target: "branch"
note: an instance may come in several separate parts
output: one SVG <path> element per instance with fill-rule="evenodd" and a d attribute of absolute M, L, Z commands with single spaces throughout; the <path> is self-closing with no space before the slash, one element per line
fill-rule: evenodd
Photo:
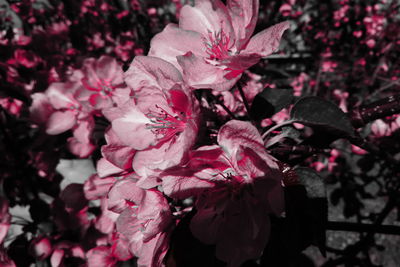
<path fill-rule="evenodd" d="M 353 110 L 350 114 L 351 123 L 354 127 L 359 128 L 364 126 L 368 123 L 381 118 L 399 113 L 400 113 L 400 95 L 395 95 L 388 97 L 357 108 Z"/>
<path fill-rule="evenodd" d="M 388 225 L 376 225 L 372 224 L 352 223 L 346 222 L 328 221 L 327 224 L 326 229 L 329 230 L 344 231 L 359 232 L 376 233 L 385 234 L 396 235 L 400 235 L 400 226 Z"/>

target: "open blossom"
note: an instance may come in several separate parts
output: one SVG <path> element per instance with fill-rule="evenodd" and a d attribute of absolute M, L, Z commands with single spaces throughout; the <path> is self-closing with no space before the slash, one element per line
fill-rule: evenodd
<path fill-rule="evenodd" d="M 229 266 L 238 266 L 246 260 L 259 257 L 268 241 L 270 227 L 269 218 L 269 213 L 280 214 L 283 210 L 283 194 L 281 184 L 281 174 L 275 160 L 265 152 L 262 139 L 256 128 L 247 122 L 232 120 L 221 127 L 218 136 L 218 145 L 201 147 L 191 153 L 190 158 L 186 166 L 172 168 L 165 171 L 162 176 L 164 193 L 174 198 L 183 199 L 193 196 L 198 196 L 195 205 L 197 212 L 191 221 L 191 229 L 195 237 L 207 244 L 216 244 L 216 254 L 218 258 L 227 262 Z"/>
<path fill-rule="evenodd" d="M 97 60 L 94 58 L 89 58 L 85 60 L 79 74 L 76 74 L 74 79 L 83 86 L 77 91 L 77 99 L 82 103 L 88 104 L 98 110 L 105 108 L 111 107 L 113 103 L 118 102 L 121 98 L 129 96 L 129 90 L 127 89 L 123 79 L 123 71 L 121 67 L 114 58 L 107 56 L 102 56 Z"/>
<path fill-rule="evenodd" d="M 104 111 L 105 116 L 112 122 L 112 131 L 119 140 L 117 144 L 109 143 L 108 151 L 114 153 L 110 149 L 114 146 L 127 146 L 135 150 L 129 153 L 133 156 L 132 163 L 133 170 L 139 175 L 145 178 L 155 171 L 164 169 L 179 164 L 196 139 L 198 128 L 198 111 L 190 91 L 185 87 L 180 73 L 173 65 L 161 59 L 152 57 L 136 56 L 125 76 L 126 83 L 133 91 L 134 98 L 129 100 L 122 105 Z M 109 152 L 108 158 L 112 158 Z"/>
<path fill-rule="evenodd" d="M 139 267 L 155 267 L 164 266 L 163 261 L 165 255 L 168 250 L 169 238 L 173 225 L 172 215 L 167 201 L 160 191 L 154 189 L 144 190 L 138 187 L 134 179 L 127 178 L 117 182 L 109 192 L 109 209 L 121 214 L 117 220 L 116 224 L 118 232 L 124 236 L 128 241 L 130 250 L 138 259 L 137 263 Z"/>
<path fill-rule="evenodd" d="M 89 58 L 84 61 L 82 69 L 74 71 L 66 82 L 58 82 L 52 83 L 44 93 L 36 93 L 32 95 L 33 102 L 30 108 L 31 117 L 36 123 L 45 125 L 46 133 L 52 135 L 56 135 L 69 130 L 73 131 L 73 137 L 68 139 L 68 145 L 72 153 L 81 157 L 86 157 L 91 154 L 95 148 L 90 139 L 94 126 L 93 116 L 101 115 L 101 110 L 110 107 L 126 98 L 130 92 L 126 87 L 123 81 L 123 73 L 121 68 L 113 58 L 106 56 L 102 56 L 97 60 L 93 58 Z"/>
<path fill-rule="evenodd" d="M 210 88 L 220 91 L 229 90 L 241 76 L 242 72 L 258 62 L 262 58 L 271 54 L 277 50 L 283 33 L 289 26 L 288 22 L 280 23 L 262 31 L 250 38 L 254 30 L 258 16 L 259 0 L 248 0 L 244 1 L 228 0 L 226 6 L 219 0 L 195 0 L 195 6 L 186 5 L 181 9 L 179 25 L 168 24 L 164 30 L 152 39 L 149 54 L 169 61 L 182 71 L 185 81 L 193 88 Z"/>

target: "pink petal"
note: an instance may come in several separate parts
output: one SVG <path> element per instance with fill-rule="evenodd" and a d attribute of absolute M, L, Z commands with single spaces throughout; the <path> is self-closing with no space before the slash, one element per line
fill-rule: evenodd
<path fill-rule="evenodd" d="M 106 177 L 110 175 L 113 175 L 118 174 L 124 171 L 124 170 L 116 166 L 104 158 L 101 158 L 97 163 L 96 170 L 97 168 L 97 172 L 100 177 Z"/>
<path fill-rule="evenodd" d="M 137 262 L 139 266 L 163 266 L 163 261 L 169 247 L 168 244 L 169 239 L 169 235 L 165 233 L 160 233 L 149 241 L 144 244 L 141 248 L 140 254 Z"/>
<path fill-rule="evenodd" d="M 135 180 L 126 178 L 126 179 L 121 180 L 114 184 L 114 185 L 110 190 L 108 196 L 108 208 L 113 211 L 119 213 L 123 212 L 123 211 L 127 206 L 127 200 L 133 202 L 137 204 L 141 203 L 144 196 L 145 192 L 144 190 L 136 186 Z"/>
<path fill-rule="evenodd" d="M 46 94 L 48 97 L 49 101 L 54 108 L 57 109 L 70 108 L 70 106 L 74 106 L 79 105 L 79 104 L 73 96 L 73 94 L 81 87 L 80 83 L 73 82 L 69 82 L 67 83 L 52 83 L 49 87 L 46 92 Z"/>
<path fill-rule="evenodd" d="M 91 119 L 89 120 L 80 120 L 78 126 L 73 131 L 73 137 L 68 139 L 68 145 L 71 152 L 81 158 L 83 158 L 87 157 L 92 153 L 95 148 L 96 147 L 92 144 L 90 139 L 92 131 L 94 127 L 94 123 Z"/>
<path fill-rule="evenodd" d="M 228 0 L 227 3 L 229 13 L 232 20 L 232 25 L 235 32 L 236 40 L 235 46 L 239 51 L 243 49 L 250 37 L 253 33 L 258 18 L 259 0 Z"/>
<path fill-rule="evenodd" d="M 50 259 L 51 266 L 53 267 L 57 267 L 61 266 L 62 261 L 64 257 L 64 253 L 65 254 L 63 249 L 58 249 L 54 250 Z"/>
<path fill-rule="evenodd" d="M 132 165 L 132 160 L 135 153 L 135 150 L 130 147 L 126 146 L 115 145 L 109 144 L 111 145 L 106 145 L 102 146 L 101 150 L 104 157 L 114 165 L 122 169 L 130 169 Z"/>
<path fill-rule="evenodd" d="M 177 56 L 183 55 L 190 51 L 200 56 L 206 57 L 205 48 L 204 42 L 201 34 L 193 31 L 189 31 L 178 27 L 174 24 L 168 24 L 163 31 L 153 37 L 151 41 L 151 46 L 150 50 L 148 54 L 150 56 L 157 57 L 165 60 L 173 64 L 176 68 L 181 69 L 176 59 Z"/>
<path fill-rule="evenodd" d="M 272 26 L 260 32 L 251 38 L 245 49 L 246 50 L 242 50 L 241 54 L 256 54 L 262 56 L 260 57 L 265 57 L 275 52 L 279 47 L 280 41 L 283 34 L 290 26 L 290 22 L 283 22 Z"/>
<path fill-rule="evenodd" d="M 182 82 L 182 78 L 181 74 L 178 69 L 174 67 L 171 63 L 159 58 L 147 56 L 136 56 L 133 61 L 130 67 L 125 74 L 125 81 L 130 88 L 135 91 L 140 91 L 144 87 L 154 87 L 158 88 L 167 89 L 174 87 L 178 83 Z"/>
<path fill-rule="evenodd" d="M 30 113 L 30 118 L 31 118 L 33 122 L 40 124 L 45 124 L 48 118 L 54 111 L 53 107 L 52 107 L 46 94 L 42 93 L 35 93 L 31 95 L 32 100 L 33 100 L 31 105 L 29 109 Z"/>
<path fill-rule="evenodd" d="M 197 0 L 194 7 L 186 5 L 182 8 L 180 14 L 179 27 L 185 30 L 189 30 L 194 31 L 200 33 L 204 36 L 208 36 L 209 32 L 216 33 L 222 31 L 229 36 L 231 36 L 232 29 L 231 20 L 226 7 L 220 0 Z"/>
<path fill-rule="evenodd" d="M 76 138 L 74 137 L 70 137 L 72 138 L 68 138 L 68 147 L 72 154 L 73 154 L 79 157 L 80 158 L 86 158 L 90 156 L 95 149 L 96 148 L 93 144 L 89 143 L 81 142 Z"/>
<path fill-rule="evenodd" d="M 226 68 L 233 70 L 240 71 L 239 75 L 240 74 L 247 69 L 260 61 L 260 56 L 255 54 L 240 54 L 238 55 L 234 55 L 230 57 L 225 61 L 222 62 L 228 67 Z M 234 78 L 233 76 L 231 79 Z"/>
<path fill-rule="evenodd" d="M 181 172 L 174 175 L 168 171 L 168 174 L 162 178 L 162 186 L 165 194 L 170 197 L 180 199 L 184 199 L 189 197 L 198 195 L 206 189 L 214 187 L 214 183 L 206 180 L 199 179 L 195 177 L 185 176 L 184 170 L 179 171 Z"/>
<path fill-rule="evenodd" d="M 199 89 L 200 88 L 209 88 L 214 89 L 218 91 L 225 91 L 231 89 L 232 87 L 240 77 L 240 75 L 233 79 L 229 80 L 224 77 L 227 73 L 222 67 L 214 66 L 205 62 L 203 58 L 197 56 L 190 52 L 182 56 L 178 56 L 177 59 L 183 70 L 184 79 L 189 86 Z"/>
<path fill-rule="evenodd" d="M 124 113 L 122 117 L 117 119 L 112 122 L 112 128 L 115 133 L 124 144 L 133 148 L 137 150 L 142 150 L 150 146 L 156 144 L 156 137 L 147 126 L 151 122 L 138 108 L 134 107 L 130 107 L 128 111 Z"/>
<path fill-rule="evenodd" d="M 112 267 L 117 266 L 117 261 L 112 255 L 111 250 L 109 247 L 105 246 L 100 246 L 92 249 L 88 251 L 86 255 L 87 257 L 87 261 L 88 267 Z"/>
<path fill-rule="evenodd" d="M 116 60 L 117 59 L 107 56 L 102 56 L 97 60 L 96 65 L 96 73 L 98 77 L 113 84 L 119 84 L 123 83 L 123 72 L 121 67 Z"/>
<path fill-rule="evenodd" d="M 115 223 L 119 215 L 120 214 L 108 210 L 107 203 L 107 199 L 103 198 L 101 200 L 101 214 L 100 216 L 96 218 L 95 223 L 94 225 L 96 229 L 105 234 L 111 234 L 114 230 Z"/>
<path fill-rule="evenodd" d="M 190 112 L 190 104 L 187 94 L 180 90 L 171 90 L 169 91 L 171 98 L 172 106 L 175 112 L 178 114 L 182 111 L 185 115 L 189 109 Z"/>
<path fill-rule="evenodd" d="M 114 242 L 111 249 L 114 256 L 120 261 L 124 261 L 128 260 L 133 257 L 132 256 L 131 252 L 129 250 L 129 245 L 127 239 L 123 236 L 119 234 L 116 234 L 117 238 Z"/>
<path fill-rule="evenodd" d="M 10 224 L 8 223 L 0 223 L 0 244 L 2 244 L 8 232 L 8 230 L 10 226 Z"/>
<path fill-rule="evenodd" d="M 47 126 L 46 133 L 50 135 L 56 135 L 66 131 L 72 128 L 76 123 L 76 118 L 74 114 L 70 111 L 55 111 L 50 117 L 47 123 Z"/>
<path fill-rule="evenodd" d="M 235 120 L 231 120 L 221 127 L 218 134 L 218 141 L 219 145 L 223 147 L 231 156 L 238 150 L 241 145 L 251 147 L 260 151 L 260 148 L 263 152 L 263 141 L 257 129 L 249 122 Z"/>
<path fill-rule="evenodd" d="M 103 197 L 106 197 L 111 187 L 117 180 L 113 177 L 101 178 L 96 174 L 95 174 L 88 178 L 90 179 L 85 181 L 84 186 L 84 190 L 85 196 L 88 200 L 92 200 L 99 199 Z"/>

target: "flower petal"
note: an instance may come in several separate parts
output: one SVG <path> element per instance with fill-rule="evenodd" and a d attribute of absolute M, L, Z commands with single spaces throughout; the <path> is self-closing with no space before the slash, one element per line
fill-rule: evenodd
<path fill-rule="evenodd" d="M 55 111 L 49 118 L 47 125 L 46 133 L 50 135 L 56 135 L 71 129 L 76 123 L 76 118 L 74 114 L 72 112 L 68 111 Z"/>
<path fill-rule="evenodd" d="M 177 56 L 183 55 L 188 52 L 191 51 L 196 54 L 204 57 L 207 55 L 205 51 L 205 46 L 203 42 L 202 35 L 196 32 L 182 29 L 175 24 L 168 24 L 163 31 L 154 36 L 151 41 L 151 46 L 150 50 L 148 54 L 150 56 L 157 57 L 165 60 L 173 64 L 176 68 L 181 69 L 176 59 Z"/>
<path fill-rule="evenodd" d="M 154 134 L 147 128 L 147 124 L 152 123 L 140 110 L 133 106 L 131 106 L 124 114 L 122 117 L 117 119 L 112 122 L 112 129 L 124 144 L 138 150 L 141 150 L 155 144 L 156 138 Z"/>
<path fill-rule="evenodd" d="M 235 120 L 231 120 L 221 127 L 218 134 L 218 143 L 231 155 L 235 154 L 242 145 L 256 149 L 257 153 L 260 149 L 264 150 L 263 146 L 263 142 L 261 137 L 257 129 L 249 122 Z"/>
<path fill-rule="evenodd" d="M 235 45 L 239 51 L 243 49 L 253 32 L 258 18 L 259 0 L 228 0 L 227 3 L 228 11 L 232 20 L 232 25 L 235 32 L 236 37 L 236 41 Z"/>
<path fill-rule="evenodd" d="M 173 87 L 178 83 L 183 82 L 181 74 L 178 69 L 168 62 L 162 59 L 154 57 L 146 56 L 136 56 L 133 61 L 130 67 L 125 74 L 125 81 L 130 88 L 135 91 L 140 91 L 144 87 L 153 87 L 165 89 L 169 89 Z"/>
<path fill-rule="evenodd" d="M 240 54 L 256 54 L 262 56 L 260 57 L 265 57 L 271 54 L 276 51 L 279 47 L 280 41 L 283 34 L 290 26 L 290 23 L 286 21 L 272 26 L 260 32 L 251 38 L 245 49 Z"/>
<path fill-rule="evenodd" d="M 230 37 L 232 30 L 231 19 L 229 15 L 228 11 L 225 5 L 219 0 L 195 0 L 195 6 L 185 5 L 181 10 L 180 14 L 179 27 L 185 30 L 189 30 L 194 31 L 200 33 L 204 36 L 208 36 L 209 32 L 215 33 L 222 32 L 222 31 Z"/>
<path fill-rule="evenodd" d="M 202 88 L 209 88 L 214 89 L 218 91 L 225 91 L 231 89 L 232 87 L 241 76 L 241 74 L 230 80 L 226 79 L 225 76 L 227 73 L 224 68 L 212 65 L 205 62 L 204 59 L 197 56 L 190 52 L 182 56 L 178 56 L 177 59 L 183 70 L 184 78 L 185 82 L 190 86 L 197 89 Z"/>

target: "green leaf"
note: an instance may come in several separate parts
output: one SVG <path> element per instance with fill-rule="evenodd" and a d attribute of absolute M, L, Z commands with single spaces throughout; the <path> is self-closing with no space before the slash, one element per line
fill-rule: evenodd
<path fill-rule="evenodd" d="M 355 137 L 354 129 L 349 119 L 345 113 L 337 106 L 331 102 L 318 97 L 311 96 L 303 98 L 296 102 L 291 111 L 291 119 L 308 126 L 313 127 L 321 128 L 326 130 L 337 135 L 344 136 Z"/>

